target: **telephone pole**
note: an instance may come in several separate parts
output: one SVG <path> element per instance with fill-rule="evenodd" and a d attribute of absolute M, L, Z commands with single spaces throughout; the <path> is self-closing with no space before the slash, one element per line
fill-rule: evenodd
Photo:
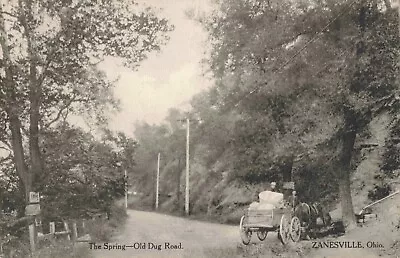
<path fill-rule="evenodd" d="M 125 208 L 128 209 L 128 182 L 127 171 L 125 168 L 124 172 L 125 180 Z"/>
<path fill-rule="evenodd" d="M 186 179 L 185 198 L 185 209 L 186 215 L 189 215 L 189 175 L 189 148 L 190 130 L 190 121 L 188 117 L 186 120 L 187 127 L 186 144 Z"/>
<path fill-rule="evenodd" d="M 158 153 L 157 164 L 157 169 L 156 186 L 156 209 L 158 209 L 159 203 L 159 184 L 160 168 L 160 153 Z"/>
<path fill-rule="evenodd" d="M 187 118 L 185 119 L 177 120 L 183 122 L 186 120 L 186 173 L 185 177 L 186 181 L 185 192 L 185 211 L 186 215 L 189 215 L 190 209 L 189 200 L 189 196 L 190 180 L 189 182 L 190 174 L 190 154 L 189 150 L 190 142 L 190 120 L 191 119 Z"/>

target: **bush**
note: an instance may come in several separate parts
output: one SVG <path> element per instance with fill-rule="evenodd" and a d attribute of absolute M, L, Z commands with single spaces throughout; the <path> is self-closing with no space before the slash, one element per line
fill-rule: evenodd
<path fill-rule="evenodd" d="M 92 220 L 87 223 L 87 228 L 92 241 L 105 242 L 107 242 L 110 238 L 110 237 L 113 233 L 113 228 L 111 227 L 106 219 L 101 218 L 101 219 Z"/>
<path fill-rule="evenodd" d="M 110 240 L 115 233 L 125 222 L 127 217 L 128 217 L 125 208 L 116 204 L 113 204 L 110 209 L 110 213 L 108 219 L 103 218 L 94 220 L 88 222 L 88 231 L 93 241 L 106 242 Z"/>
<path fill-rule="evenodd" d="M 57 241 L 57 242 L 47 245 L 39 249 L 36 254 L 36 257 L 41 258 L 55 258 L 53 257 L 62 258 L 86 258 L 90 257 L 89 250 L 85 245 L 85 247 L 76 245 L 74 245 L 74 243 L 66 241 Z"/>
<path fill-rule="evenodd" d="M 20 237 L 22 238 L 14 238 L 10 241 L 3 245 L 3 251 L 6 256 L 4 257 L 13 257 L 17 258 L 21 257 L 26 257 L 29 255 L 30 251 L 30 246 L 29 241 L 30 240 L 25 237 L 24 238 Z"/>
<path fill-rule="evenodd" d="M 116 223 L 115 226 L 117 226 L 123 224 L 126 220 L 128 216 L 125 208 L 122 206 L 115 204 L 113 204 L 110 209 L 110 223 Z"/>
<path fill-rule="evenodd" d="M 375 185 L 373 189 L 368 192 L 368 198 L 374 201 L 381 199 L 389 195 L 391 190 L 391 186 L 386 183 L 382 183 L 384 184 Z"/>

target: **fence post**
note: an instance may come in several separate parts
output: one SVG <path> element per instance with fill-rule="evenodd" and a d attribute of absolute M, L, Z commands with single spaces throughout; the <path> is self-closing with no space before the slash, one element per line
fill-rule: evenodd
<path fill-rule="evenodd" d="M 86 234 L 86 230 L 85 219 L 83 219 L 82 222 L 82 230 L 83 234 Z"/>
<path fill-rule="evenodd" d="M 55 227 L 55 222 L 49 222 L 49 234 L 52 242 L 53 241 L 56 239 L 55 232 L 56 232 Z"/>
<path fill-rule="evenodd" d="M 50 230 L 50 234 L 54 235 L 55 233 L 55 222 L 50 222 L 49 225 Z"/>
<path fill-rule="evenodd" d="M 36 228 L 35 222 L 31 224 L 29 224 L 29 235 L 30 241 L 31 251 L 32 257 L 33 255 L 36 250 L 36 243 L 37 239 L 36 230 L 35 226 Z"/>
<path fill-rule="evenodd" d="M 77 240 L 78 236 L 77 228 L 77 224 L 76 221 L 73 221 L 72 226 L 72 238 L 74 242 Z"/>
<path fill-rule="evenodd" d="M 67 233 L 68 231 L 67 235 L 67 239 L 70 240 L 71 240 L 71 238 L 69 232 L 70 232 L 68 222 L 64 221 L 64 228 Z"/>

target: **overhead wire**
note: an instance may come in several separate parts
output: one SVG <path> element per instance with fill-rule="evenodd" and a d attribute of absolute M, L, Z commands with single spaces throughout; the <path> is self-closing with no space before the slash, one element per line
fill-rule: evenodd
<path fill-rule="evenodd" d="M 312 38 L 305 43 L 302 47 L 280 66 L 272 73 L 276 74 L 280 72 L 288 65 L 299 55 L 305 50 L 315 41 L 321 37 L 323 32 L 327 29 L 328 29 L 330 25 L 342 16 L 348 12 L 351 8 L 358 0 L 353 0 L 345 7 L 317 33 L 317 35 Z M 238 107 L 241 101 L 262 88 L 262 86 L 258 86 L 253 89 L 238 100 L 234 107 Z M 270 81 L 268 81 L 264 84 L 262 84 L 264 87 L 270 83 Z M 318 74 L 321 72 L 319 70 Z M 339 56 L 342 56 L 343 52 L 342 54 Z"/>

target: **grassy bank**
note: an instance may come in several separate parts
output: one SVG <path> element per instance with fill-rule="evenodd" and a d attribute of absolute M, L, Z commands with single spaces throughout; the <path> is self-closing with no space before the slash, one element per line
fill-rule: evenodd
<path fill-rule="evenodd" d="M 98 242 L 104 242 L 109 241 L 124 224 L 127 218 L 126 209 L 119 205 L 115 204 L 111 207 L 111 211 L 109 219 L 105 218 L 101 218 L 94 220 L 88 221 L 86 227 L 86 232 L 90 235 L 91 241 Z M 88 243 L 76 243 L 63 239 L 59 239 L 52 241 L 41 241 L 37 246 L 37 250 L 35 253 L 35 257 L 42 258 L 87 258 L 91 256 Z M 29 256 L 30 249 L 29 244 L 29 240 L 26 233 L 23 238 L 15 240 L 13 249 L 6 253 L 6 257 L 20 258 Z"/>
<path fill-rule="evenodd" d="M 285 258 L 291 258 L 295 257 L 304 258 L 308 257 L 311 253 L 311 248 L 309 243 L 305 242 L 298 243 L 291 245 L 284 246 L 279 243 L 271 243 L 266 242 L 262 243 L 254 243 L 247 246 L 239 244 L 235 247 L 212 248 L 208 248 L 203 250 L 196 250 L 192 252 L 185 253 L 185 258 L 193 257 L 200 258 L 241 258 L 246 257 Z"/>

